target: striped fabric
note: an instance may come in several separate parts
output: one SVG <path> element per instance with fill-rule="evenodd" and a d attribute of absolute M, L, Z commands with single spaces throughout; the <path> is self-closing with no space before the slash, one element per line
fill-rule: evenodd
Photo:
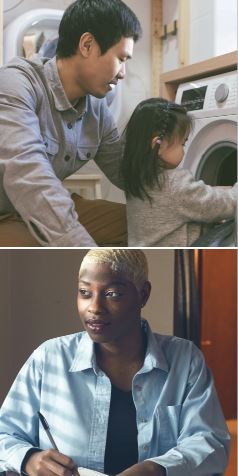
<path fill-rule="evenodd" d="M 104 472 L 104 459 L 110 403 L 111 385 L 109 378 L 97 366 L 94 351 L 94 345 L 87 333 L 83 332 L 50 340 L 41 345 L 31 356 L 22 368 L 2 406 L 0 416 L 0 471 L 10 470 L 20 472 L 22 460 L 29 449 L 35 447 L 45 449 L 50 447 L 49 440 L 38 420 L 37 411 L 42 412 L 48 422 L 54 439 L 59 451 L 71 457 L 77 465 Z M 151 459 L 165 467 L 169 476 L 206 476 L 214 474 L 222 474 L 226 466 L 229 446 L 229 436 L 216 394 L 211 375 L 204 362 L 202 354 L 192 342 L 176 337 L 158 335 L 152 333 L 147 322 L 143 320 L 147 335 L 147 351 L 143 366 L 138 373 L 134 376 L 132 390 L 137 416 L 139 461 Z"/>

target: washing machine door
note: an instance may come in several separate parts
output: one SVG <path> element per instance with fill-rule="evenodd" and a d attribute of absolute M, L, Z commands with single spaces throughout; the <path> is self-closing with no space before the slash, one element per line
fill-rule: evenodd
<path fill-rule="evenodd" d="M 203 179 L 207 184 L 225 186 L 234 184 L 237 180 L 237 121 L 235 116 L 228 116 L 220 118 L 204 119 L 196 120 L 194 130 L 189 140 L 186 150 L 185 157 L 183 163 L 183 167 L 190 169 L 194 175 L 196 179 Z"/>

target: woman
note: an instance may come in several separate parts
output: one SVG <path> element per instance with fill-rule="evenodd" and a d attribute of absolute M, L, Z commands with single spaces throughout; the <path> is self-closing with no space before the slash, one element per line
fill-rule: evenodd
<path fill-rule="evenodd" d="M 30 476 L 69 476 L 80 473 L 80 467 L 85 467 L 112 475 L 129 476 L 159 476 L 164 475 L 203 476 L 223 474 L 227 462 L 229 437 L 210 374 L 201 353 L 191 342 L 176 337 L 153 334 L 146 320 L 141 318 L 141 310 L 149 298 L 151 286 L 148 280 L 148 270 L 145 256 L 142 251 L 133 249 L 94 249 L 87 253 L 82 263 L 79 274 L 78 311 L 85 331 L 47 341 L 34 352 L 19 374 L 2 407 L 0 422 L 0 470 L 23 471 Z M 59 451 L 50 448 L 48 437 L 38 420 L 37 411 L 42 412 L 48 422 Z"/>

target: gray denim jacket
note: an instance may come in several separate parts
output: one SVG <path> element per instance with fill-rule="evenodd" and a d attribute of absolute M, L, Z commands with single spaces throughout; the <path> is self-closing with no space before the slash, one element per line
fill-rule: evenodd
<path fill-rule="evenodd" d="M 32 62 L 22 58 L 16 58 L 0 69 L 0 215 L 17 211 L 41 245 L 46 246 L 95 246 L 95 242 L 79 222 L 70 194 L 62 184 L 62 180 L 79 169 L 90 160 L 94 160 L 112 183 L 120 187 L 119 164 L 122 153 L 122 148 L 117 129 L 104 99 L 97 99 L 91 96 L 85 96 L 73 107 L 66 96 L 58 74 L 56 58 L 48 59 L 36 56 Z"/>

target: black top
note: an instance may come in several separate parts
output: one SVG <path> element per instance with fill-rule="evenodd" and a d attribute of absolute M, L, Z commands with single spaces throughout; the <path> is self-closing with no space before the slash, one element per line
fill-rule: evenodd
<path fill-rule="evenodd" d="M 104 472 L 110 475 L 114 475 L 119 473 L 138 462 L 138 449 L 137 436 L 136 411 L 132 395 L 132 391 L 127 392 L 123 391 L 112 385 L 112 389 L 108 425 L 106 446 L 104 464 Z"/>

